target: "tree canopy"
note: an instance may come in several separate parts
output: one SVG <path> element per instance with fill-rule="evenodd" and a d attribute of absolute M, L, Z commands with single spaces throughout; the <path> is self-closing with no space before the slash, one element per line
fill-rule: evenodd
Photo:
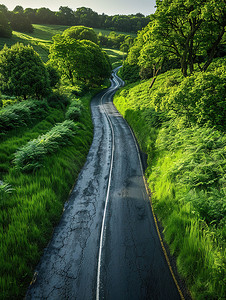
<path fill-rule="evenodd" d="M 25 46 L 22 44 L 17 43 L 10 48 L 6 46 L 0 51 L 0 81 L 1 91 L 7 95 L 22 96 L 26 99 L 28 97 L 34 97 L 39 98 L 39 97 L 48 95 L 50 88 L 48 74 L 45 66 L 38 54 L 34 50 L 31 46 Z"/>
<path fill-rule="evenodd" d="M 157 11 L 151 16 L 149 24 L 140 32 L 134 45 L 130 50 L 127 61 L 130 65 L 137 64 L 142 68 L 152 68 L 156 71 L 165 66 L 172 60 L 177 60 L 180 64 L 183 75 L 187 77 L 188 73 L 192 74 L 194 70 L 194 62 L 204 62 L 201 70 L 205 71 L 211 62 L 225 31 L 226 21 L 226 6 L 225 0 L 160 0 L 156 0 Z"/>
<path fill-rule="evenodd" d="M 87 85 L 93 85 L 98 84 L 110 75 L 111 69 L 110 63 L 108 58 L 105 52 L 97 45 L 91 41 L 85 40 L 77 40 L 66 35 L 57 35 L 53 37 L 53 43 L 50 48 L 50 60 L 53 65 L 57 66 L 63 78 L 69 80 L 71 84 L 80 83 Z"/>
<path fill-rule="evenodd" d="M 12 35 L 12 29 L 10 25 L 9 21 L 5 15 L 4 12 L 3 13 L 0 9 L 0 37 L 10 38 Z M 1 10 L 1 6 L 0 8 Z"/>
<path fill-rule="evenodd" d="M 44 7 L 38 8 L 24 8 L 18 4 L 11 13 L 4 4 L 0 4 L 0 10 L 7 14 L 6 16 L 9 20 L 8 14 L 15 13 L 19 13 L 28 18 L 31 24 L 47 24 L 76 26 L 80 25 L 88 27 L 92 27 L 104 29 L 117 31 L 136 32 L 141 29 L 148 24 L 149 18 L 139 13 L 130 15 L 119 15 L 109 16 L 105 14 L 99 14 L 90 8 L 84 7 L 80 7 L 75 10 L 72 9 L 67 6 L 60 6 L 58 11 L 53 11 L 48 8 Z"/>
<path fill-rule="evenodd" d="M 63 35 L 66 36 L 73 38 L 77 40 L 89 40 L 95 43 L 97 43 L 97 35 L 93 29 L 83 26 L 73 26 L 67 29 L 63 32 Z"/>

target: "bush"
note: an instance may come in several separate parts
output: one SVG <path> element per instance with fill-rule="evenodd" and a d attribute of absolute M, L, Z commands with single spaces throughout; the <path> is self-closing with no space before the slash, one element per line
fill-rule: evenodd
<path fill-rule="evenodd" d="M 65 109 L 65 108 L 70 102 L 68 96 L 60 92 L 56 91 L 54 92 L 53 92 L 47 97 L 47 101 L 49 105 L 49 106 L 57 108 L 58 107 Z"/>
<path fill-rule="evenodd" d="M 89 40 L 97 44 L 97 35 L 93 29 L 83 26 L 72 26 L 64 31 L 63 34 L 65 36 L 69 36 L 67 37 L 73 38 L 77 40 Z"/>
<path fill-rule="evenodd" d="M 73 99 L 73 100 L 67 111 L 65 115 L 65 118 L 68 119 L 75 121 L 78 121 L 81 115 L 83 106 L 82 105 L 81 101 L 76 99 Z"/>
<path fill-rule="evenodd" d="M 135 82 L 139 80 L 140 80 L 139 71 L 140 73 L 140 67 L 137 65 L 131 65 L 126 62 L 125 61 L 121 70 L 120 69 L 120 74 L 123 80 L 125 80 L 130 83 Z"/>
<path fill-rule="evenodd" d="M 47 154 L 52 153 L 56 151 L 62 146 L 67 145 L 75 134 L 76 128 L 77 128 L 73 121 L 66 120 L 62 123 L 54 126 L 49 132 L 43 135 L 36 139 L 29 142 L 15 153 L 15 157 L 14 162 L 17 168 L 23 171 L 32 171 L 42 166 L 42 162 Z"/>
<path fill-rule="evenodd" d="M 48 110 L 48 106 L 46 102 L 47 101 L 30 100 L 29 101 L 25 101 L 17 103 L 13 105 L 9 105 L 5 107 L 0 110 L 0 131 L 1 133 L 5 133 L 13 129 L 21 126 L 25 126 L 31 123 L 36 119 L 42 117 L 47 114 Z"/>
<path fill-rule="evenodd" d="M 50 87 L 48 75 L 46 68 L 43 62 L 39 56 L 34 50 L 31 46 L 25 46 L 22 44 L 17 43 L 10 48 L 6 46 L 0 51 L 0 84 L 2 92 L 8 95 L 21 96 L 25 99 L 28 97 L 32 97 L 39 98 L 42 96 L 47 96 L 50 92 Z"/>
<path fill-rule="evenodd" d="M 47 70 L 49 77 L 50 85 L 52 88 L 56 86 L 60 81 L 60 75 L 56 68 L 52 66 L 52 64 L 48 62 L 46 65 Z"/>
<path fill-rule="evenodd" d="M 226 103 L 225 99 L 226 89 L 226 67 L 219 67 L 213 72 L 208 72 L 204 73 L 200 72 L 186 78 L 179 84 L 175 82 L 173 87 L 165 93 L 161 91 L 155 95 L 155 104 L 156 108 L 166 111 L 173 111 L 175 116 L 184 117 L 188 124 L 197 124 L 203 126 L 215 127 L 217 129 L 222 130 L 226 130 L 226 124 L 225 120 L 226 116 Z M 169 81 L 165 81 L 165 86 L 170 87 Z"/>
<path fill-rule="evenodd" d="M 30 100 L 29 101 L 25 101 L 17 103 L 13 105 L 9 105 L 4 108 L 3 107 L 0 111 L 0 129 L 1 133 L 5 133 L 15 128 L 22 126 L 26 126 L 34 121 L 35 119 L 40 118 L 46 115 L 49 109 L 47 104 L 46 101 Z"/>

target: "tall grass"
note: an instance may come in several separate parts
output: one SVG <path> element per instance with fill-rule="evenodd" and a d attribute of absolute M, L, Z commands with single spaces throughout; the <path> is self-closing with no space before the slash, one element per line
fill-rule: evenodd
<path fill-rule="evenodd" d="M 9 131 L 18 127 L 30 125 L 35 120 L 42 118 L 47 115 L 49 109 L 46 101 L 30 100 L 29 101 L 25 101 L 6 106 L 0 110 L 0 137 Z"/>
<path fill-rule="evenodd" d="M 61 147 L 47 155 L 43 162 L 43 166 L 29 173 L 25 173 L 15 167 L 12 163 L 14 153 L 18 148 L 29 144 L 29 139 L 37 138 L 40 143 L 41 139 L 37 137 L 43 132 L 46 144 L 49 136 L 48 132 L 54 131 L 53 135 L 61 145 L 62 137 L 55 135 L 57 126 L 53 127 L 55 122 L 63 121 L 65 115 L 63 110 L 59 106 L 57 109 L 51 108 L 50 115 L 36 125 L 26 129 L 24 136 L 20 133 L 24 128 L 18 128 L 18 137 L 12 135 L 4 141 L 5 145 L 0 151 L 0 157 L 4 154 L 8 157 L 7 168 L 2 174 L 1 180 L 8 185 L 9 193 L 6 185 L 4 193 L 4 201 L 0 201 L 1 210 L 0 211 L 0 299 L 22 299 L 31 280 L 34 268 L 40 258 L 43 249 L 46 245 L 50 238 L 53 228 L 57 223 L 62 213 L 64 204 L 80 170 L 84 163 L 92 140 L 93 132 L 93 128 L 89 104 L 92 97 L 97 91 L 87 93 L 76 103 L 82 108 L 77 127 L 73 121 L 69 120 L 64 122 L 69 128 L 76 126 L 76 135 L 70 134 L 70 143 Z M 60 115 L 57 121 L 54 119 L 54 115 Z M 9 147 L 15 145 L 11 151 Z M 10 141 L 7 148 L 7 141 Z"/>
<path fill-rule="evenodd" d="M 181 276 L 185 278 L 188 286 L 194 299 L 224 299 L 225 293 L 225 259 L 225 238 L 226 194 L 225 185 L 226 159 L 225 155 L 226 137 L 224 133 L 211 128 L 194 126 L 186 127 L 183 118 L 173 118 L 170 112 L 155 112 L 156 98 L 170 92 L 172 85 L 168 82 L 177 80 L 177 84 L 183 80 L 180 75 L 179 70 L 171 70 L 157 77 L 156 82 L 150 91 L 149 87 L 150 82 L 146 81 L 128 86 L 119 91 L 114 100 L 116 106 L 129 122 L 135 133 L 143 151 L 148 154 L 148 167 L 146 171 L 146 175 L 152 194 L 152 200 L 155 211 L 164 228 L 164 238 L 169 245 L 171 251 L 177 258 L 177 265 Z"/>
<path fill-rule="evenodd" d="M 48 132 L 44 135 L 39 136 L 38 138 L 30 141 L 25 145 L 21 148 L 16 151 L 15 156 L 14 162 L 17 168 L 23 171 L 32 171 L 43 166 L 43 162 L 46 155 L 50 154 L 57 151 L 61 146 L 68 145 L 71 141 L 76 132 L 77 127 L 73 121 L 67 120 L 62 123 L 56 125 Z"/>

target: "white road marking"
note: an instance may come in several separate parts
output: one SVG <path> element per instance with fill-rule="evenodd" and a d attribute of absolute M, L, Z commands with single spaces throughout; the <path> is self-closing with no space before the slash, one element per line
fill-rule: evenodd
<path fill-rule="evenodd" d="M 108 181 L 107 192 L 105 202 L 104 212 L 102 222 L 101 233 L 100 237 L 99 252 L 98 258 L 97 275 L 97 279 L 96 296 L 96 300 L 99 300 L 100 292 L 100 280 L 101 264 L 103 241 L 105 225 L 107 206 L 109 201 L 109 197 L 111 182 L 113 165 L 114 155 L 114 149 L 115 151 L 114 142 L 115 138 L 112 123 L 103 104 L 103 99 L 108 93 L 113 91 L 113 90 L 118 88 L 119 84 L 119 82 L 113 78 L 113 80 L 116 85 L 116 86 L 109 90 L 102 96 L 101 100 L 101 104 L 103 108 L 111 129 L 112 135 L 112 149 L 111 160 L 109 176 Z"/>

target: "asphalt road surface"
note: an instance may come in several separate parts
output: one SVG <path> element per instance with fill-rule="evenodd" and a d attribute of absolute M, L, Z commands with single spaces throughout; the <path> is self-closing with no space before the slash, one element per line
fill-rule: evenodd
<path fill-rule="evenodd" d="M 88 300 L 92 299 L 133 300 L 145 299 L 162 300 L 174 300 L 181 299 L 169 269 L 157 234 L 154 221 L 144 183 L 140 158 L 135 140 L 129 126 L 117 111 L 112 102 L 113 94 L 124 83 L 113 73 L 111 87 L 94 97 L 91 104 L 94 126 L 94 139 L 88 155 L 86 163 L 81 172 L 67 204 L 61 220 L 55 230 L 51 241 L 47 247 L 35 273 L 34 283 L 30 285 L 25 299 L 69 299 Z"/>

